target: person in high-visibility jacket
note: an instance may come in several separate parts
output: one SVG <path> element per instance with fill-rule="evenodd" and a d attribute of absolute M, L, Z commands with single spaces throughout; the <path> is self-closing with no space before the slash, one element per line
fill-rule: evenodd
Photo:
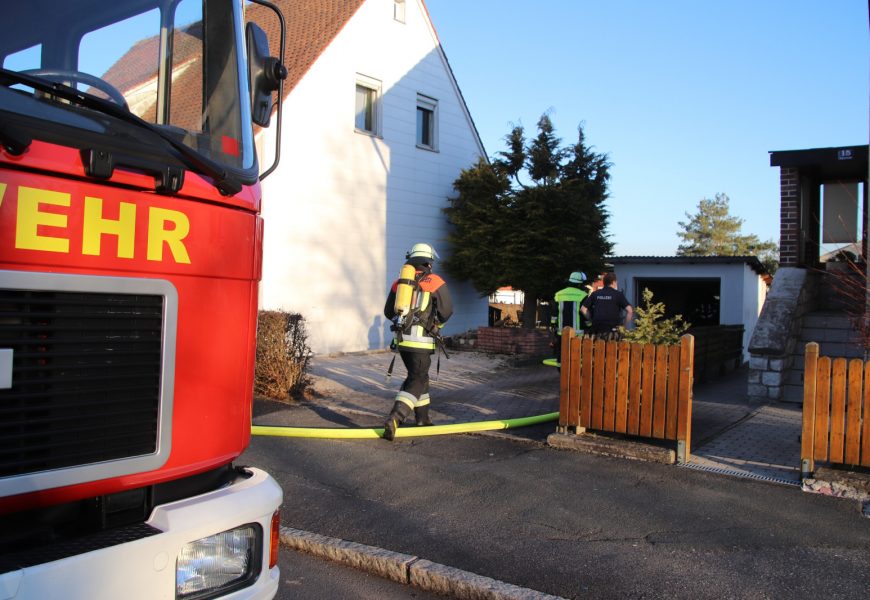
<path fill-rule="evenodd" d="M 585 273 L 580 271 L 575 271 L 570 274 L 567 287 L 557 292 L 554 297 L 556 312 L 551 315 L 551 326 L 556 334 L 555 341 L 555 356 L 557 361 L 561 362 L 562 331 L 564 327 L 572 327 L 578 334 L 582 334 L 583 330 L 589 326 L 580 310 L 582 303 L 588 295 L 585 285 L 587 280 Z"/>
<path fill-rule="evenodd" d="M 397 429 L 410 414 L 414 412 L 416 424 L 422 426 L 432 425 L 429 413 L 430 400 L 429 391 L 429 371 L 432 355 L 436 350 L 436 343 L 440 330 L 453 313 L 453 305 L 449 290 L 444 280 L 432 271 L 432 264 L 438 256 L 433 247 L 425 243 L 417 243 L 406 255 L 406 264 L 414 266 L 414 280 L 399 278 L 392 285 L 384 307 L 384 315 L 395 324 L 393 328 L 396 335 L 394 342 L 407 371 L 407 375 L 395 399 L 394 405 L 385 423 L 384 438 L 393 440 Z M 405 306 L 397 307 L 397 295 L 403 300 L 406 290 L 401 290 L 400 285 L 410 285 L 414 288 L 409 305 L 410 310 Z"/>

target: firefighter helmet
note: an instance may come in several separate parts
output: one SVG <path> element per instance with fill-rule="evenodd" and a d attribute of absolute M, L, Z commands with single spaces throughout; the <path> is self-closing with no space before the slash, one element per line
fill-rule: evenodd
<path fill-rule="evenodd" d="M 584 272 L 576 271 L 578 272 L 572 272 L 569 277 L 568 281 L 571 283 L 581 284 L 587 281 L 586 276 Z"/>
<path fill-rule="evenodd" d="M 434 248 L 430 245 L 426 243 L 417 243 L 410 249 L 406 255 L 406 259 L 410 262 L 419 264 L 426 263 L 430 263 L 434 260 L 440 258 Z"/>

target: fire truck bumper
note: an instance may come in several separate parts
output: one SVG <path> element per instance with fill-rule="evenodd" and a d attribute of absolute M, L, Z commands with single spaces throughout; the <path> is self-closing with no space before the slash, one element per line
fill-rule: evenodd
<path fill-rule="evenodd" d="M 211 492 L 155 507 L 147 524 L 159 531 L 153 535 L 132 541 L 0 574 L 0 600 L 21 600 L 57 598 L 98 600 L 211 598 L 256 600 L 273 598 L 279 588 L 279 570 L 277 565 L 270 568 L 270 535 L 274 515 L 282 501 L 282 490 L 275 480 L 259 469 L 249 468 L 251 476 Z"/>

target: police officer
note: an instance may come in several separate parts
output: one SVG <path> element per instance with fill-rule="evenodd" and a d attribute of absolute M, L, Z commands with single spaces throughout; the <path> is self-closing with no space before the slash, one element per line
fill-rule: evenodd
<path fill-rule="evenodd" d="M 619 327 L 622 323 L 627 328 L 632 320 L 633 309 L 623 293 L 617 289 L 617 279 L 614 273 L 606 273 L 603 279 L 604 286 L 587 297 L 581 307 L 581 311 L 585 318 L 592 322 L 590 331 L 593 335 L 611 337 L 615 337 Z M 624 321 L 622 315 L 625 310 Z"/>
<path fill-rule="evenodd" d="M 570 274 L 567 287 L 557 292 L 554 297 L 556 313 L 551 315 L 551 326 L 556 333 L 555 352 L 556 360 L 560 362 L 561 354 L 562 331 L 564 327 L 571 327 L 580 334 L 587 325 L 586 320 L 581 315 L 580 309 L 582 303 L 588 294 L 585 288 L 585 284 L 587 280 L 585 273 L 580 271 L 575 271 Z"/>
<path fill-rule="evenodd" d="M 414 295 L 413 310 L 399 327 L 394 326 L 398 351 L 407 371 L 407 376 L 396 396 L 394 405 L 385 423 L 384 437 L 392 441 L 398 428 L 413 411 L 417 425 L 425 426 L 432 425 L 429 415 L 429 371 L 432 355 L 436 349 L 436 338 L 440 329 L 453 313 L 453 304 L 447 285 L 441 277 L 432 272 L 432 263 L 438 256 L 433 247 L 425 243 L 417 243 L 406 255 L 406 263 L 414 266 L 417 290 Z M 395 298 L 399 282 L 397 279 L 392 285 L 384 307 L 384 314 L 390 321 L 396 317 Z"/>

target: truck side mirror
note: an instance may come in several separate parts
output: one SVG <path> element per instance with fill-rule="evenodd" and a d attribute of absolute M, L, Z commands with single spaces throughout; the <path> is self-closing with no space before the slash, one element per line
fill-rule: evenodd
<path fill-rule="evenodd" d="M 281 82 L 286 79 L 288 73 L 286 68 L 278 58 L 270 56 L 268 40 L 264 30 L 252 22 L 248 22 L 246 26 L 246 37 L 248 60 L 249 79 L 251 98 L 252 119 L 253 123 L 267 128 L 270 122 L 272 103 L 272 93 L 281 87 Z"/>

